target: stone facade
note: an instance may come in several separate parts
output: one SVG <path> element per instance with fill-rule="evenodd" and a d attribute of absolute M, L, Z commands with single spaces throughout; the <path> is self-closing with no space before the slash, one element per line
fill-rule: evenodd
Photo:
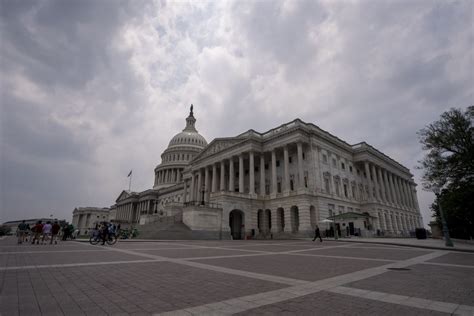
<path fill-rule="evenodd" d="M 95 228 L 96 224 L 105 221 L 111 221 L 111 208 L 87 207 L 79 207 L 74 209 L 73 214 L 72 223 L 76 229 L 78 229 L 80 235 L 84 235 L 88 234 L 91 230 Z"/>
<path fill-rule="evenodd" d="M 143 192 L 122 192 L 116 202 L 116 220 L 126 225 L 139 225 L 153 222 L 155 217 L 182 215 L 181 219 L 186 225 L 203 236 L 219 238 L 282 238 L 312 235 L 315 226 L 323 220 L 344 213 L 366 214 L 366 220 L 352 222 L 367 236 L 378 235 L 403 236 L 422 224 L 413 176 L 408 169 L 376 149 L 364 142 L 351 145 L 310 123 L 306 123 L 298 119 L 263 133 L 250 130 L 234 137 L 216 138 L 209 145 L 195 128 L 195 119 L 191 110 L 184 130 L 173 138 L 162 156 L 162 163 L 155 168 L 154 188 Z M 324 230 L 325 224 L 318 224 Z"/>

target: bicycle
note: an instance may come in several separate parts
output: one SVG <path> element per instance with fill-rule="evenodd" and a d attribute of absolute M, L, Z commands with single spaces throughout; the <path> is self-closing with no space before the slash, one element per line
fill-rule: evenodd
<path fill-rule="evenodd" d="M 92 235 L 89 240 L 90 244 L 95 245 L 96 245 L 100 242 L 103 242 L 101 235 L 98 231 L 97 231 L 93 233 L 93 237 Z M 108 245 L 114 245 L 117 241 L 117 237 L 112 233 L 113 234 L 109 233 L 105 241 Z"/>

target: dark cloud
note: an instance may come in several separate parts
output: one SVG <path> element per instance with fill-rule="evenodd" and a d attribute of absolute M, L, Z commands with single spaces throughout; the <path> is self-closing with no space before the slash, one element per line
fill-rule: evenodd
<path fill-rule="evenodd" d="M 221 3 L 190 3 L 119 1 L 16 1 L 2 0 L 0 4 L 1 125 L 0 130 L 1 217 L 6 219 L 58 210 L 68 219 L 74 206 L 112 204 L 120 190 L 128 186 L 125 175 L 134 168 L 134 189 L 139 190 L 151 188 L 154 169 L 171 137 L 182 129 L 189 104 L 194 102 L 198 129 L 210 142 L 214 137 L 233 136 L 251 128 L 262 132 L 298 117 L 315 124 L 350 143 L 366 141 L 411 169 L 418 183 L 420 178 L 414 167 L 422 153 L 415 133 L 450 107 L 471 105 L 473 94 L 473 1 L 364 1 L 354 2 L 264 1 Z M 424 193 L 419 196 L 424 215 L 428 215 L 432 196 Z"/>

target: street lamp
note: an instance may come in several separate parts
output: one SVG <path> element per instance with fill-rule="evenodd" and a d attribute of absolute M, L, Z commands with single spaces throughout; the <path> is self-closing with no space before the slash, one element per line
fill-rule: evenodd
<path fill-rule="evenodd" d="M 437 199 L 442 225 L 443 234 L 445 239 L 445 246 L 449 247 L 453 247 L 454 246 L 450 238 L 447 223 L 445 219 L 444 213 L 442 209 L 441 203 L 439 198 L 440 192 L 440 187 L 436 186 L 432 189 L 435 194 Z"/>

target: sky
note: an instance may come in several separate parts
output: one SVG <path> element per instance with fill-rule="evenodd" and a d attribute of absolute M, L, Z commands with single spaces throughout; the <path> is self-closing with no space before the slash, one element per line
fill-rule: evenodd
<path fill-rule="evenodd" d="M 418 186 L 418 198 L 425 223 L 430 222 L 433 194 L 422 190 L 418 162 L 424 155 L 417 132 L 452 107 L 464 109 L 473 103 L 474 1 L 391 0 L 349 1 L 178 1 L 64 0 L 58 1 L 0 0 L 0 222 L 25 218 L 48 217 L 71 219 L 74 207 L 95 206 L 108 207 L 114 204 L 121 191 L 128 188 L 128 172 L 133 169 L 132 191 L 151 189 L 154 179 L 154 167 L 161 162 L 160 156 L 173 136 L 184 128 L 190 104 L 194 104 L 197 130 L 210 142 L 213 138 L 234 136 L 249 129 L 263 132 L 297 118 L 316 125 L 351 144 L 365 141 L 410 169 Z"/>

